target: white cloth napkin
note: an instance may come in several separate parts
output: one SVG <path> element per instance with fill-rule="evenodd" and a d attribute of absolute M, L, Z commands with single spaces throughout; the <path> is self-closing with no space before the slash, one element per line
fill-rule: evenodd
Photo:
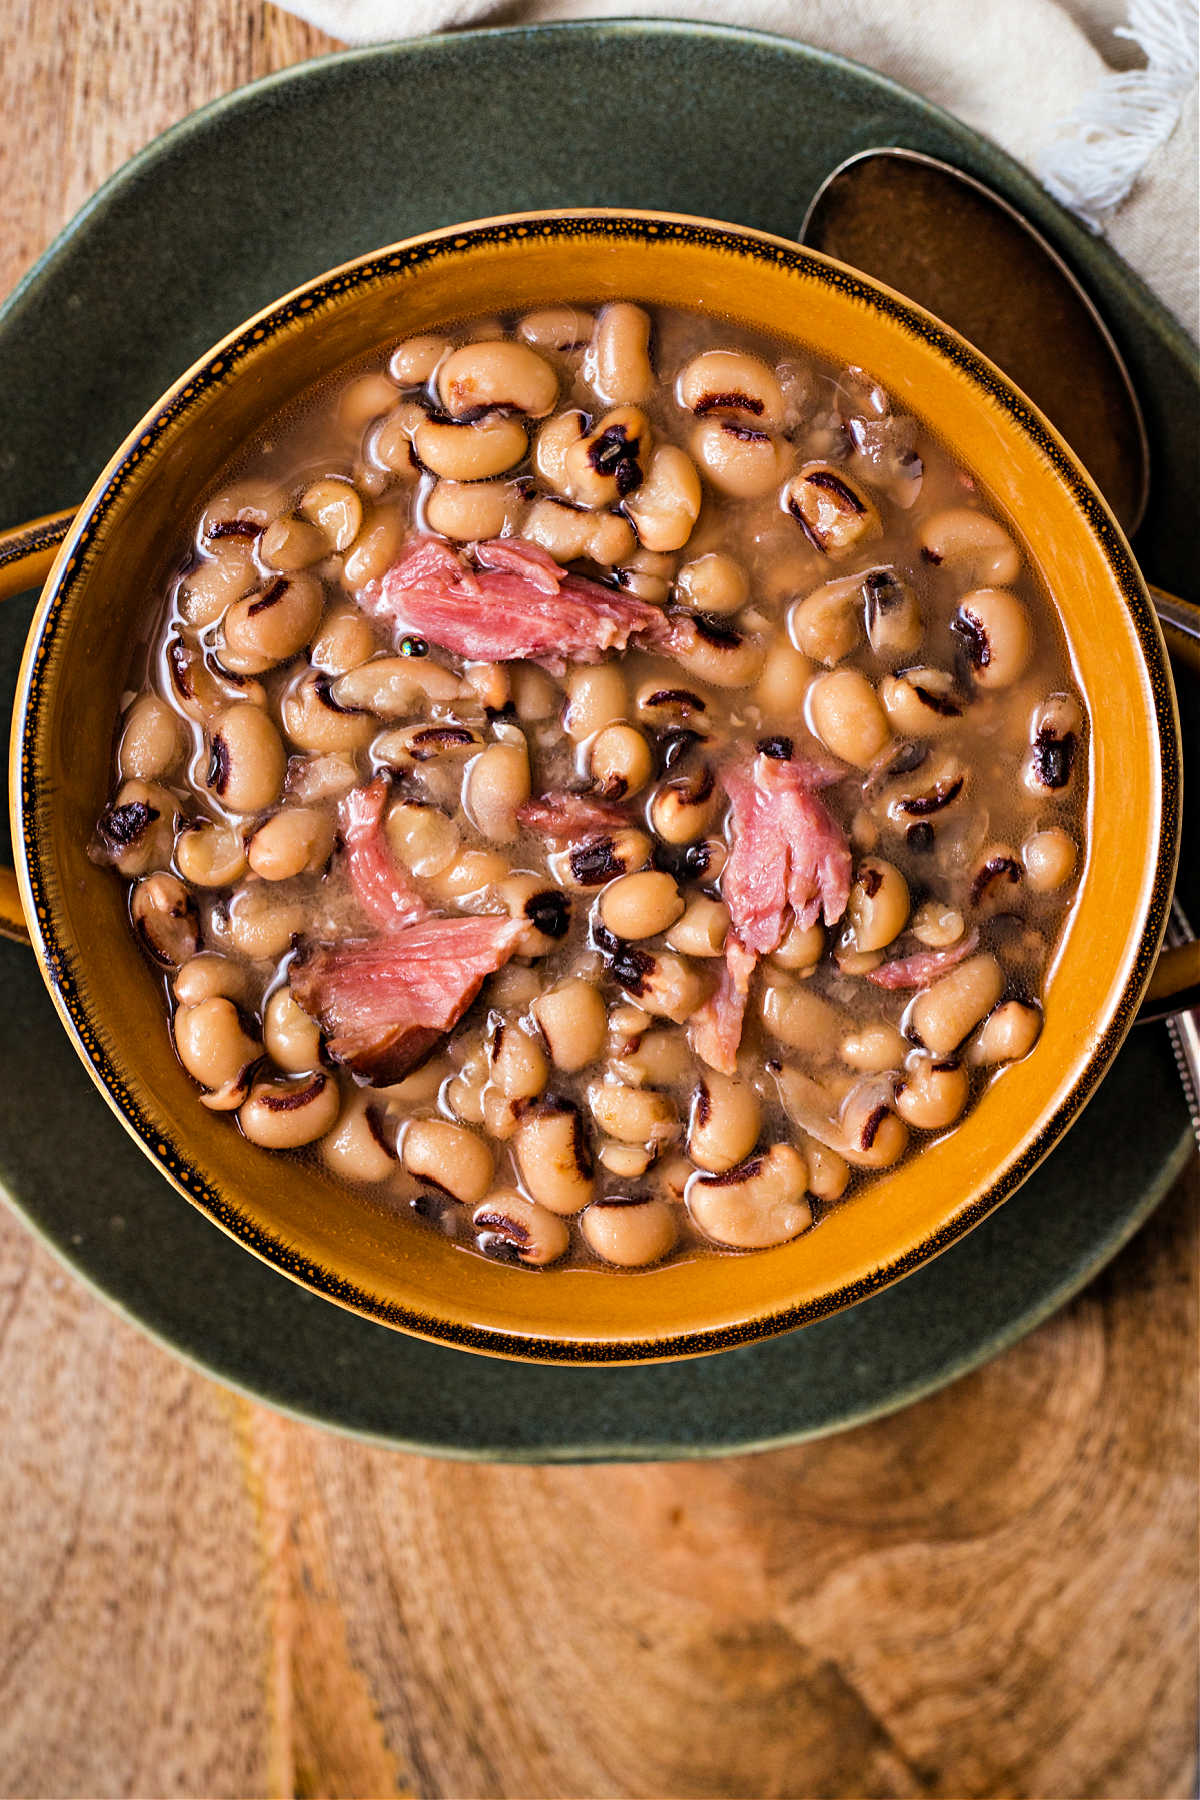
<path fill-rule="evenodd" d="M 1200 319 L 1198 276 L 1200 208 L 1197 197 L 1197 0 L 1130 0 L 1126 23 L 1116 34 L 1133 44 L 1129 50 L 1111 35 L 1112 0 L 716 0 L 436 0 L 281 0 L 289 9 L 335 37 L 356 44 L 422 35 L 453 27 L 628 16 L 682 17 L 774 31 L 849 56 L 939 103 L 1036 170 L 1052 193 L 1110 241 L 1196 336 Z M 1113 70 L 1097 43 L 1137 66 Z"/>

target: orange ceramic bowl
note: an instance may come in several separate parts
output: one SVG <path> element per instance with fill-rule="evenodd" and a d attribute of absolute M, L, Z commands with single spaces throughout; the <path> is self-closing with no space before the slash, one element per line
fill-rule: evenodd
<path fill-rule="evenodd" d="M 857 1301 L 931 1259 L 999 1206 L 1050 1150 L 1094 1092 L 1128 1029 L 1159 948 L 1176 863 L 1180 789 L 1177 719 L 1161 637 L 1130 550 L 1080 464 L 1030 403 L 959 337 L 901 298 L 836 263 L 777 239 L 698 218 L 575 211 L 489 220 L 401 243 L 329 273 L 250 320 L 186 373 L 133 432 L 97 481 L 55 563 L 29 638 L 12 741 L 12 800 L 24 907 L 57 1009 L 105 1099 L 182 1196 L 257 1255 L 321 1295 L 403 1331 L 495 1355 L 572 1363 L 641 1361 L 716 1351 L 791 1329 Z M 231 453 L 273 409 L 349 360 L 458 316 L 609 297 L 698 309 L 796 340 L 824 358 L 865 365 L 978 476 L 1058 606 L 1091 723 L 1089 832 L 1079 889 L 1049 980 L 1044 1033 L 1030 1057 L 1002 1071 L 958 1129 L 826 1216 L 810 1234 L 769 1252 L 701 1257 L 633 1274 L 570 1268 L 533 1274 L 464 1254 L 434 1233 L 406 1228 L 364 1195 L 332 1187 L 310 1166 L 257 1149 L 204 1109 L 170 1049 L 160 988 L 129 931 L 122 884 L 88 862 L 86 844 L 107 796 L 111 734 L 133 635 L 186 519 Z"/>

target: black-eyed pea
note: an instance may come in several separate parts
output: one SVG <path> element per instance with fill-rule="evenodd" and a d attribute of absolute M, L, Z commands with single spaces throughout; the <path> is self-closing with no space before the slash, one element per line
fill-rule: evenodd
<path fill-rule="evenodd" d="M 173 983 L 173 992 L 181 1007 L 195 1007 L 205 1000 L 224 996 L 240 1004 L 246 999 L 248 986 L 247 971 L 243 965 L 217 953 L 204 951 L 183 963 L 176 972 Z"/>
<path fill-rule="evenodd" d="M 761 1124 L 761 1106 L 755 1091 L 748 1083 L 707 1069 L 701 1077 L 693 1096 L 686 1147 L 692 1162 L 710 1172 L 724 1172 L 745 1161 L 756 1144 Z"/>
<path fill-rule="evenodd" d="M 636 548 L 636 536 L 630 522 L 616 513 L 581 508 L 543 496 L 533 502 L 523 524 L 522 535 L 545 550 L 561 564 L 585 557 L 602 566 L 610 567 L 625 560 Z"/>
<path fill-rule="evenodd" d="M 256 1082 L 237 1113 L 242 1132 L 250 1142 L 272 1150 L 299 1148 L 325 1136 L 335 1125 L 340 1107 L 340 1095 L 336 1081 L 322 1070 L 299 1078 Z"/>
<path fill-rule="evenodd" d="M 893 1090 L 881 1091 L 877 1077 L 850 1091 L 841 1108 L 842 1141 L 838 1152 L 853 1166 L 875 1170 L 891 1167 L 901 1159 L 908 1145 L 908 1127 L 892 1108 L 895 1104 Z"/>
<path fill-rule="evenodd" d="M 508 1099 L 524 1100 L 543 1093 L 549 1077 L 549 1065 L 539 1040 L 514 1022 L 497 1019 L 488 1035 L 488 1051 L 491 1080 Z"/>
<path fill-rule="evenodd" d="M 1078 701 L 1072 695 L 1062 693 L 1051 696 L 1033 711 L 1029 728 L 1030 748 L 1023 767 L 1023 782 L 1028 792 L 1039 798 L 1064 797 L 1070 787 L 1083 728 L 1083 713 Z"/>
<path fill-rule="evenodd" d="M 594 1189 L 592 1165 L 579 1112 L 569 1101 L 545 1097 L 520 1119 L 513 1141 L 514 1154 L 522 1182 L 532 1200 L 562 1216 L 578 1213 L 592 1200 Z"/>
<path fill-rule="evenodd" d="M 691 1051 L 686 1036 L 670 1026 L 644 1030 L 632 1048 L 610 1061 L 610 1071 L 622 1081 L 634 1087 L 669 1087 L 686 1080 L 693 1067 Z"/>
<path fill-rule="evenodd" d="M 618 665 L 612 662 L 573 667 L 568 670 L 564 682 L 567 698 L 562 723 L 568 736 L 578 743 L 609 725 L 629 717 L 629 696 L 624 674 Z"/>
<path fill-rule="evenodd" d="M 825 555 L 835 560 L 852 553 L 858 545 L 881 535 L 882 525 L 877 507 L 860 484 L 844 472 L 822 463 L 811 463 L 804 466 L 783 488 L 781 502 L 783 509 L 800 524 L 810 541 Z"/>
<path fill-rule="evenodd" d="M 984 916 L 1012 909 L 1023 879 L 1023 867 L 1010 845 L 993 843 L 984 847 L 973 867 L 970 891 L 971 907 Z"/>
<path fill-rule="evenodd" d="M 235 540 L 253 541 L 258 531 L 286 508 L 288 496 L 285 487 L 268 479 L 241 479 L 216 495 L 206 505 L 200 522 L 199 537 L 206 542 Z"/>
<path fill-rule="evenodd" d="M 237 951 L 253 960 L 275 960 L 290 948 L 293 940 L 306 926 L 306 909 L 300 901 L 282 892 L 275 884 L 253 881 L 236 890 L 230 898 L 228 909 L 230 941 Z"/>
<path fill-rule="evenodd" d="M 536 310 L 524 316 L 517 324 L 517 336 L 536 350 L 553 352 L 562 355 L 584 349 L 590 340 L 595 324 L 594 315 L 585 310 L 563 305 Z"/>
<path fill-rule="evenodd" d="M 203 1098 L 212 1110 L 232 1110 L 244 1099 L 249 1072 L 262 1056 L 261 1045 L 245 1031 L 239 1009 L 231 998 L 214 995 L 193 1006 L 180 1006 L 174 1015 L 173 1030 L 176 1051 L 185 1070 L 206 1090 Z"/>
<path fill-rule="evenodd" d="M 879 1073 L 902 1067 L 910 1047 L 903 1035 L 895 1026 L 881 1020 L 856 1028 L 843 1038 L 839 1052 L 841 1059 L 851 1067 L 863 1073 Z"/>
<path fill-rule="evenodd" d="M 860 671 L 848 668 L 835 670 L 816 678 L 809 688 L 807 710 L 812 729 L 832 754 L 855 767 L 868 768 L 892 737 L 888 721 L 871 684 Z"/>
<path fill-rule="evenodd" d="M 341 553 L 349 549 L 360 531 L 363 520 L 363 508 L 361 499 L 351 482 L 330 476 L 311 484 L 303 493 L 298 508 L 299 515 L 323 532 L 328 550 Z"/>
<path fill-rule="evenodd" d="M 353 436 L 360 434 L 375 419 L 389 410 L 397 400 L 397 388 L 386 376 L 376 371 L 363 374 L 347 383 L 338 397 L 337 408 L 339 424 L 346 433 Z"/>
<path fill-rule="evenodd" d="M 227 809 L 238 814 L 263 811 L 278 801 L 286 768 L 286 753 L 275 725 L 263 709 L 245 701 L 222 709 L 212 720 L 209 733 L 210 761 L 205 784 Z"/>
<path fill-rule="evenodd" d="M 463 803 L 468 816 L 481 835 L 497 843 L 512 843 L 519 834 L 518 810 L 529 798 L 531 790 L 529 755 L 523 738 L 518 741 L 495 742 L 488 745 L 469 764 L 463 787 Z"/>
<path fill-rule="evenodd" d="M 912 915 L 909 928 L 918 941 L 932 949 L 948 948 L 961 940 L 965 930 L 965 921 L 960 910 L 939 899 L 931 898 L 921 903 Z"/>
<path fill-rule="evenodd" d="M 266 1051 L 279 1068 L 290 1074 L 306 1073 L 321 1066 L 321 1036 L 317 1022 L 299 1006 L 289 986 L 285 984 L 272 992 L 263 1011 L 263 1040 Z"/>
<path fill-rule="evenodd" d="M 511 410 L 537 419 L 550 413 L 558 396 L 558 377 L 552 365 L 528 345 L 501 338 L 466 344 L 443 359 L 437 370 L 437 389 L 444 408 L 456 419 L 484 408 Z"/>
<path fill-rule="evenodd" d="M 542 723 L 555 717 L 560 708 L 562 698 L 561 691 L 549 675 L 532 663 L 520 662 L 510 666 L 509 675 L 512 702 L 518 718 L 522 724 Z"/>
<path fill-rule="evenodd" d="M 571 901 L 542 877 L 529 873 L 505 873 L 494 885 L 494 893 L 511 918 L 524 921 L 526 928 L 517 944 L 516 953 L 521 956 L 533 957 L 547 955 L 559 947 L 570 926 Z"/>
<path fill-rule="evenodd" d="M 178 813 L 177 802 L 169 791 L 155 783 L 133 778 L 122 784 L 113 803 L 105 809 L 98 823 L 92 854 L 97 861 L 111 864 L 125 878 L 133 878 L 167 866 L 171 860 L 175 839 L 175 824 Z"/>
<path fill-rule="evenodd" d="M 652 773 L 653 762 L 649 746 L 642 732 L 633 724 L 615 723 L 604 727 L 593 739 L 588 752 L 589 770 L 593 785 L 599 794 L 609 799 L 620 799 L 637 793 L 645 786 Z"/>
<path fill-rule="evenodd" d="M 370 714 L 346 709 L 333 698 L 330 678 L 314 669 L 308 669 L 286 690 L 280 704 L 280 715 L 286 736 L 298 749 L 314 755 L 349 752 L 365 748 L 376 728 L 376 721 Z"/>
<path fill-rule="evenodd" d="M 257 675 L 296 655 L 312 638 L 318 628 L 325 600 L 320 582 L 311 574 L 280 574 L 259 590 L 233 603 L 224 618 L 218 655 L 223 667 L 236 675 Z"/>
<path fill-rule="evenodd" d="M 621 563 L 614 573 L 622 591 L 648 604 L 660 606 L 665 604 L 670 592 L 675 570 L 675 560 L 673 555 L 638 546 Z"/>
<path fill-rule="evenodd" d="M 425 504 L 425 522 L 431 530 L 459 543 L 497 537 L 503 532 L 516 498 L 514 489 L 501 482 L 460 482 L 439 478 L 428 495 Z"/>
<path fill-rule="evenodd" d="M 641 1035 L 647 1032 L 653 1024 L 652 1015 L 644 1009 L 629 1002 L 623 1002 L 614 1006 L 608 1014 L 608 1031 L 611 1049 L 615 1055 L 624 1056 L 635 1050 Z"/>
<path fill-rule="evenodd" d="M 700 477 L 690 457 L 675 445 L 663 444 L 652 452 L 642 483 L 625 501 L 625 511 L 634 524 L 641 544 L 650 551 L 659 553 L 679 550 L 687 543 L 700 512 L 702 497 Z"/>
<path fill-rule="evenodd" d="M 426 417 L 416 428 L 412 441 L 419 461 L 436 476 L 455 482 L 477 482 L 503 474 L 523 460 L 528 448 L 527 433 L 519 420 L 503 413 L 492 413 L 465 423 L 454 423 Z"/>
<path fill-rule="evenodd" d="M 684 686 L 672 685 L 660 679 L 652 679 L 641 684 L 635 696 L 635 712 L 639 720 L 657 734 L 686 731 L 697 737 L 704 737 L 708 702 L 695 690 Z"/>
<path fill-rule="evenodd" d="M 742 417 L 766 429 L 778 430 L 784 422 L 785 406 L 784 397 L 776 373 L 761 359 L 742 351 L 717 349 L 700 353 L 685 366 L 678 378 L 676 391 L 680 406 L 701 417 L 713 415 Z"/>
<path fill-rule="evenodd" d="M 173 772 L 183 756 L 185 745 L 182 724 L 177 714 L 167 703 L 154 694 L 146 693 L 133 702 L 125 716 L 118 753 L 118 769 L 122 778 L 154 781 Z"/>
<path fill-rule="evenodd" d="M 898 1114 L 910 1127 L 922 1130 L 941 1130 L 953 1124 L 965 1108 L 969 1095 L 969 1079 L 965 1068 L 956 1060 L 918 1054 L 912 1057 L 896 1087 L 894 1104 Z"/>
<path fill-rule="evenodd" d="M 231 539 L 215 545 L 209 555 L 190 569 L 179 584 L 176 601 L 184 623 L 195 630 L 202 630 L 219 620 L 229 606 L 256 586 L 262 578 L 253 555 L 253 540 Z"/>
<path fill-rule="evenodd" d="M 673 878 L 664 872 L 647 870 L 617 878 L 605 889 L 599 901 L 600 918 L 605 927 L 616 937 L 631 940 L 654 937 L 669 929 L 683 915 L 684 903 Z"/>
<path fill-rule="evenodd" d="M 635 1087 L 621 1082 L 605 1081 L 590 1084 L 587 1093 L 589 1107 L 598 1127 L 609 1137 L 624 1143 L 655 1147 L 674 1138 L 678 1131 L 678 1119 L 674 1103 L 669 1096 L 650 1087 Z"/>
<path fill-rule="evenodd" d="M 587 437 L 587 417 L 580 410 L 570 410 L 547 420 L 538 431 L 533 448 L 533 463 L 536 474 L 559 494 L 566 495 L 569 487 L 568 454 Z M 527 528 L 541 522 L 542 514 L 536 506 L 529 515 Z M 552 554 L 556 554 L 552 544 L 537 538 Z M 553 514 L 546 514 L 547 519 L 553 522 Z M 560 521 L 562 528 L 566 529 L 565 521 Z"/>
<path fill-rule="evenodd" d="M 677 573 L 674 585 L 675 596 L 680 603 L 696 611 L 712 615 L 727 615 L 739 612 L 749 599 L 749 579 L 742 564 L 724 552 L 708 552 L 686 563 Z"/>
<path fill-rule="evenodd" d="M 984 951 L 965 960 L 916 997 L 911 1010 L 912 1025 L 921 1043 L 939 1058 L 949 1058 L 999 1000 L 1004 986 L 1004 973 L 993 954 Z"/>
<path fill-rule="evenodd" d="M 451 707 L 468 696 L 470 688 L 455 672 L 427 656 L 376 656 L 336 677 L 329 686 L 329 699 L 344 712 L 369 713 L 385 718 L 402 718 L 416 714 L 427 720 L 430 714 Z"/>
<path fill-rule="evenodd" d="M 584 361 L 584 376 L 598 397 L 609 406 L 642 404 L 652 393 L 656 382 L 649 354 L 651 319 L 644 309 L 627 302 L 616 302 L 604 307 L 598 316 Z"/>
<path fill-rule="evenodd" d="M 989 1014 L 970 1045 L 967 1058 L 972 1064 L 986 1066 L 1019 1060 L 1029 1054 L 1041 1033 L 1043 1016 L 1037 1006 L 1011 999 L 999 1005 Z"/>
<path fill-rule="evenodd" d="M 323 530 L 297 514 L 288 514 L 271 522 L 264 530 L 259 540 L 258 553 L 261 561 L 269 569 L 290 573 L 306 569 L 325 558 L 330 553 L 330 544 Z"/>
<path fill-rule="evenodd" d="M 141 878 L 130 892 L 130 916 L 137 935 L 155 961 L 163 968 L 175 968 L 195 957 L 199 946 L 199 921 L 196 907 L 187 888 L 176 876 L 163 871 Z"/>
<path fill-rule="evenodd" d="M 1024 672 L 1032 653 L 1033 639 L 1028 614 L 1022 601 L 1008 590 L 999 588 L 981 588 L 963 596 L 951 627 L 963 642 L 972 676 L 977 686 L 989 691 L 1009 686 Z"/>
<path fill-rule="evenodd" d="M 745 500 L 761 498 L 775 488 L 784 477 L 791 459 L 791 453 L 786 443 L 769 432 L 733 420 L 714 418 L 700 420 L 689 438 L 689 451 L 710 485 L 725 497 Z"/>
<path fill-rule="evenodd" d="M 378 499 L 387 488 L 389 474 L 406 483 L 416 482 L 421 471 L 415 452 L 413 440 L 417 429 L 427 417 L 425 407 L 410 401 L 396 406 L 374 426 L 368 437 L 369 460 L 355 468 L 355 484 L 371 498 Z"/>
<path fill-rule="evenodd" d="M 382 577 L 398 557 L 404 539 L 406 524 L 404 512 L 396 505 L 377 505 L 366 512 L 361 529 L 344 558 L 341 575 L 346 586 L 355 592 Z"/>
<path fill-rule="evenodd" d="M 444 1102 L 457 1120 L 465 1124 L 484 1125 L 484 1095 L 488 1091 L 486 1057 L 481 1047 L 476 1056 L 464 1063 L 457 1073 L 446 1082 Z"/>
<path fill-rule="evenodd" d="M 1020 571 L 1020 556 L 1010 534 L 995 520 L 972 507 L 950 507 L 934 513 L 922 525 L 919 534 L 922 550 L 927 560 L 936 565 L 946 565 L 970 582 L 984 584 L 1008 584 L 1016 579 Z"/>
<path fill-rule="evenodd" d="M 168 642 L 165 659 L 172 693 L 182 711 L 196 721 L 206 723 L 218 712 L 236 698 L 265 707 L 266 694 L 260 683 L 241 676 L 224 674 L 216 664 L 210 664 L 201 646 L 175 637 Z"/>
<path fill-rule="evenodd" d="M 581 1234 L 593 1253 L 610 1265 L 628 1268 L 643 1267 L 662 1260 L 674 1246 L 679 1235 L 675 1211 L 666 1202 L 648 1195 L 620 1196 L 608 1195 L 594 1201 L 583 1214 L 580 1221 Z"/>
<path fill-rule="evenodd" d="M 373 630 L 367 618 L 354 603 L 342 601 L 328 608 L 318 626 L 309 649 L 310 661 L 314 668 L 331 676 L 342 675 L 370 660 L 375 655 L 377 646 Z"/>
<path fill-rule="evenodd" d="M 335 833 L 333 816 L 323 809 L 297 806 L 285 806 L 257 830 L 248 842 L 247 855 L 249 865 L 255 874 L 268 881 L 287 880 L 303 873 L 316 873 L 324 868 L 332 855 Z"/>
<path fill-rule="evenodd" d="M 924 625 L 919 605 L 911 587 L 886 568 L 869 571 L 862 583 L 868 641 L 877 657 L 892 659 L 910 656 L 922 645 Z"/>
<path fill-rule="evenodd" d="M 718 881 L 724 869 L 728 854 L 728 847 L 723 838 L 716 836 L 708 836 L 690 844 L 686 854 L 686 865 L 689 876 L 696 881 L 710 886 Z"/>
<path fill-rule="evenodd" d="M 449 864 L 436 877 L 430 878 L 430 891 L 439 904 L 451 903 L 467 911 L 493 910 L 493 902 L 500 897 L 501 889 L 511 876 L 511 864 L 500 851 L 460 848 Z M 519 949 L 518 954 L 531 954 L 528 950 Z"/>
<path fill-rule="evenodd" d="M 408 772 L 431 765 L 448 764 L 456 770 L 471 756 L 483 748 L 483 739 L 480 732 L 470 726 L 448 725 L 410 725 L 382 733 L 373 741 L 372 752 L 376 761 L 399 771 Z"/>
<path fill-rule="evenodd" d="M 612 506 L 640 487 L 645 477 L 650 453 L 651 434 L 649 420 L 637 406 L 621 406 L 605 414 L 598 422 L 594 430 L 568 446 L 563 457 L 565 490 L 571 499 L 580 505 L 596 508 Z"/>
<path fill-rule="evenodd" d="M 562 887 L 587 890 L 599 888 L 622 876 L 645 868 L 650 862 L 651 842 L 647 834 L 633 827 L 617 828 L 608 836 L 590 839 L 575 848 L 553 853 L 546 859 L 551 873 Z"/>
<path fill-rule="evenodd" d="M 694 679 L 724 688 L 747 687 L 754 683 L 762 672 L 766 653 L 764 644 L 758 638 L 742 632 L 723 621 L 681 611 L 673 613 L 669 647 L 681 667 Z"/>
<path fill-rule="evenodd" d="M 353 756 L 345 753 L 330 753 L 325 755 L 308 757 L 296 756 L 290 758 L 285 779 L 285 796 L 298 804 L 312 805 L 341 800 L 359 781 L 359 773 Z"/>
<path fill-rule="evenodd" d="M 936 736 L 952 728 L 963 714 L 963 705 L 956 693 L 954 676 L 947 671 L 935 668 L 916 668 L 897 675 L 886 675 L 880 683 L 879 696 L 892 729 L 901 735 L 916 738 Z"/>
<path fill-rule="evenodd" d="M 843 1195 L 849 1183 L 851 1170 L 847 1160 L 836 1151 L 812 1137 L 805 1135 L 803 1145 L 809 1172 L 809 1191 L 816 1198 L 826 1201 L 835 1201 Z"/>
<path fill-rule="evenodd" d="M 764 663 L 754 690 L 754 699 L 766 719 L 793 720 L 801 714 L 805 694 L 813 674 L 811 660 L 793 645 L 786 636 L 780 634 L 771 641 L 766 651 Z"/>
<path fill-rule="evenodd" d="M 446 337 L 436 334 L 423 334 L 402 341 L 393 349 L 388 364 L 388 375 L 402 388 L 424 387 L 434 374 L 439 364 L 452 348 L 450 342 Z"/>
<path fill-rule="evenodd" d="M 814 991 L 811 984 L 769 970 L 759 992 L 759 1012 L 765 1029 L 780 1042 L 790 1047 L 820 1053 L 825 1047 L 837 1042 L 843 1034 L 844 1020 L 836 1007 Z"/>
<path fill-rule="evenodd" d="M 813 1218 L 807 1198 L 808 1169 L 805 1157 L 791 1145 L 779 1143 L 726 1172 L 695 1174 L 688 1183 L 686 1199 L 692 1218 L 703 1233 L 718 1244 L 735 1249 L 757 1249 L 785 1243 L 810 1227 Z"/>
<path fill-rule="evenodd" d="M 862 640 L 861 577 L 854 576 L 825 583 L 794 603 L 788 612 L 788 630 L 793 644 L 805 657 L 831 667 L 850 654 Z"/>
<path fill-rule="evenodd" d="M 812 970 L 817 966 L 824 952 L 826 939 L 824 929 L 818 921 L 807 928 L 795 923 L 790 927 L 776 951 L 770 957 L 770 963 L 781 969 L 802 974 Z"/>
<path fill-rule="evenodd" d="M 498 1190 L 474 1210 L 472 1221 L 478 1243 L 485 1255 L 511 1257 L 527 1266 L 542 1267 L 559 1260 L 566 1252 L 569 1244 L 569 1230 L 561 1216 L 512 1190 Z"/>
<path fill-rule="evenodd" d="M 860 861 L 848 901 L 844 931 L 851 947 L 861 952 L 870 952 L 884 948 L 900 935 L 908 921 L 910 910 L 910 894 L 904 876 L 894 864 L 877 857 Z"/>
<path fill-rule="evenodd" d="M 590 981 L 579 978 L 568 978 L 540 995 L 532 1004 L 533 1016 L 542 1034 L 555 1067 L 565 1072 L 575 1072 L 596 1061 L 603 1052 L 607 1027 L 606 1011 L 600 993 Z"/>
<path fill-rule="evenodd" d="M 1064 829 L 1052 827 L 1031 834 L 1021 847 L 1021 857 L 1028 886 L 1034 893 L 1041 894 L 1055 892 L 1066 884 L 1074 873 L 1078 852 L 1074 839 Z"/>
<path fill-rule="evenodd" d="M 389 847 L 398 861 L 418 876 L 429 878 L 442 874 L 450 865 L 460 848 L 461 835 L 455 822 L 436 807 L 424 802 L 399 799 L 390 806 L 384 817 L 384 829 Z"/>
<path fill-rule="evenodd" d="M 491 1186 L 494 1170 L 493 1156 L 483 1138 L 462 1126 L 438 1119 L 415 1119 L 404 1128 L 400 1142 L 401 1159 L 405 1168 L 415 1179 L 451 1196 L 463 1204 L 474 1205 L 483 1199 Z"/>
<path fill-rule="evenodd" d="M 723 954 L 729 927 L 729 914 L 727 906 L 723 902 L 701 895 L 687 904 L 683 913 L 667 934 L 666 943 L 669 948 L 689 956 L 714 957 Z"/>
<path fill-rule="evenodd" d="M 712 985 L 711 976 L 697 967 L 691 960 L 669 951 L 652 953 L 629 945 L 611 962 L 611 972 L 623 989 L 634 997 L 642 1008 L 656 1016 L 668 1018 L 678 1025 L 686 1022 L 707 998 Z"/>
<path fill-rule="evenodd" d="M 345 1181 L 374 1185 L 389 1179 L 396 1171 L 396 1159 L 384 1128 L 382 1108 L 377 1100 L 362 1090 L 353 1090 L 343 1101 L 340 1113 L 332 1130 L 321 1139 L 319 1149 L 322 1160 L 331 1173 Z"/>
<path fill-rule="evenodd" d="M 642 1146 L 621 1143 L 615 1140 L 603 1140 L 597 1150 L 597 1159 L 608 1172 L 622 1180 L 635 1180 L 643 1176 L 654 1160 L 654 1152 Z"/>

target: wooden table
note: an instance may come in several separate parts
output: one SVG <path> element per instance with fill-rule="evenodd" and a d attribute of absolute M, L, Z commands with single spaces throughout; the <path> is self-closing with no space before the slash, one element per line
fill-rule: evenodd
<path fill-rule="evenodd" d="M 1064 1313 L 986 1369 L 897 1417 L 806 1448 L 706 1465 L 558 1469 L 470 1468 L 367 1449 L 274 1416 L 189 1371 L 95 1301 L 5 1212 L 0 1212 L 0 1792 L 5 1795 L 698 1796 L 1019 1795 L 1152 1800 L 1194 1792 L 1197 1622 L 1196 1170 L 1110 1270 Z M 0 77 L 0 292 L 8 288 L 98 183 L 149 137 L 219 92 L 332 46 L 286 14 L 242 0 L 10 0 Z"/>

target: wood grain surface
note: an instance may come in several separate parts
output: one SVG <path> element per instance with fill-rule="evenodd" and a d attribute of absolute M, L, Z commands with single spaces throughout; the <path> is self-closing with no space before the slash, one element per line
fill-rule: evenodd
<path fill-rule="evenodd" d="M 1157 1800 L 1194 1793 L 1197 1666 L 1197 1175 L 1194 1169 L 1110 1270 L 1059 1317 L 982 1371 L 897 1417 L 806 1448 L 711 1464 L 538 1470 L 457 1466 L 365 1448 L 278 1418 L 192 1373 L 92 1299 L 6 1212 L 0 1214 L 0 1786 L 4 1796 L 285 1796 L 1041 1796 Z M 3 0 L 0 91 L 0 291 L 6 291 L 102 178 L 160 129 L 221 91 L 332 46 L 288 15 L 247 0 Z"/>

